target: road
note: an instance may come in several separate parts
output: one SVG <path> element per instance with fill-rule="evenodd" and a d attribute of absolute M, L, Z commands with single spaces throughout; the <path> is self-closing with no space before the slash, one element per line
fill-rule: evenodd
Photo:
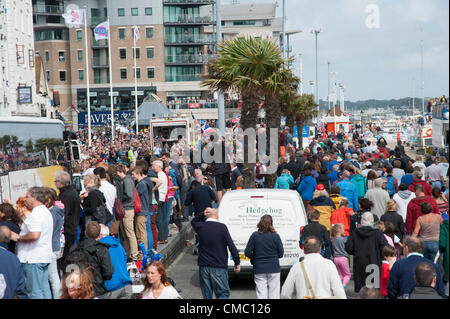
<path fill-rule="evenodd" d="M 166 270 L 167 276 L 174 280 L 177 289 L 180 289 L 181 296 L 185 299 L 203 299 L 200 287 L 197 262 L 197 256 L 193 255 L 192 250 L 193 240 L 191 240 L 188 247 L 184 248 L 180 255 Z M 255 286 L 252 276 L 241 277 L 241 276 L 234 279 L 230 278 L 230 299 L 256 299 Z M 358 299 L 358 295 L 353 292 L 353 279 L 349 284 L 347 291 L 347 297 L 350 299 Z M 285 278 L 282 278 L 281 284 L 283 284 Z"/>

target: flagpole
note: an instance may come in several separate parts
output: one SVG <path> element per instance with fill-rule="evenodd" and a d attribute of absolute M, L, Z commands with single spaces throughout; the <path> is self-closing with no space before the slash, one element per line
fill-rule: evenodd
<path fill-rule="evenodd" d="M 89 81 L 90 83 L 89 76 L 89 64 L 88 60 L 89 60 L 88 48 L 87 27 L 87 23 L 86 6 L 84 6 L 83 15 L 84 13 L 84 19 L 85 47 L 85 51 L 86 59 L 85 57 L 86 65 L 86 72 L 87 94 L 87 101 L 88 123 L 88 146 L 91 147 L 91 122 L 90 101 L 90 92 Z"/>
<path fill-rule="evenodd" d="M 111 117 L 111 129 L 112 141 L 114 141 L 115 132 L 114 127 L 114 114 L 113 95 L 112 72 L 111 51 L 111 39 L 109 18 L 109 16 L 107 20 L 108 24 L 108 48 L 109 64 L 110 92 L 110 97 Z"/>
<path fill-rule="evenodd" d="M 134 38 L 134 69 L 135 89 L 135 111 L 136 131 L 136 135 L 137 135 L 139 131 L 138 126 L 138 105 L 137 86 L 137 77 L 136 58 L 136 30 L 137 26 L 135 24 L 133 34 L 134 32 L 133 40 Z"/>

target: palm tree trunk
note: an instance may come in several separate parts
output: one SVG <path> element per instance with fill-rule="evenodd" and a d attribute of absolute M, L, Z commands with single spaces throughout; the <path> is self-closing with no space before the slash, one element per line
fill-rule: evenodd
<path fill-rule="evenodd" d="M 266 155 L 271 155 L 272 158 L 270 144 L 274 144 L 277 145 L 277 151 L 276 158 L 278 159 L 279 155 L 278 153 L 280 145 L 279 144 L 279 133 L 275 141 L 270 141 L 270 129 L 272 128 L 280 129 L 281 121 L 281 108 L 279 102 L 274 95 L 269 95 L 271 96 L 266 96 L 265 102 L 266 122 Z M 277 176 L 276 173 L 266 175 L 266 183 L 268 188 L 273 188 L 275 184 Z"/>
<path fill-rule="evenodd" d="M 256 131 L 256 126 L 258 122 L 258 118 L 259 106 L 260 100 L 256 91 L 250 89 L 242 92 L 242 103 L 240 123 L 241 129 L 244 131 L 249 128 Z M 242 174 L 243 176 L 243 188 L 248 189 L 255 188 L 255 175 L 254 168 L 256 163 L 249 162 L 249 153 L 255 152 L 257 151 L 253 149 L 249 150 L 249 143 L 248 138 L 244 138 L 244 158 Z"/>

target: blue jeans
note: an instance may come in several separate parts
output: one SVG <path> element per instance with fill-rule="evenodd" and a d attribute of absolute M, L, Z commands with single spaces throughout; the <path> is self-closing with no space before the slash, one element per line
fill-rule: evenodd
<path fill-rule="evenodd" d="M 435 188 L 439 188 L 441 191 L 442 186 L 442 182 L 440 181 L 435 181 L 430 183 L 432 189 Z"/>
<path fill-rule="evenodd" d="M 25 279 L 26 290 L 29 298 L 32 299 L 52 299 L 49 282 L 48 271 L 49 263 L 36 263 L 32 264 L 28 263 L 21 263 L 25 274 L 26 281 Z"/>
<path fill-rule="evenodd" d="M 224 268 L 210 267 L 204 266 L 200 266 L 199 269 L 200 285 L 202 293 L 204 299 L 213 299 L 213 291 L 216 296 L 216 299 L 228 299 L 230 295 L 230 290 L 228 280 L 228 270 Z"/>
<path fill-rule="evenodd" d="M 149 253 L 153 248 L 153 234 L 151 228 L 151 218 L 153 214 L 153 206 L 148 214 L 148 216 L 146 226 L 147 236 L 147 240 L 148 246 L 147 244 L 148 249 L 147 253 L 150 257 L 151 254 Z"/>
<path fill-rule="evenodd" d="M 172 209 L 172 203 L 174 198 L 168 198 L 168 202 L 164 204 L 164 209 L 163 207 L 164 214 L 163 218 L 165 230 L 165 235 L 166 235 L 164 240 L 166 240 L 169 234 L 169 229 L 168 224 L 169 226 L 170 217 Z"/>
<path fill-rule="evenodd" d="M 61 294 L 60 291 L 61 284 L 57 268 L 57 252 L 53 252 L 52 261 L 49 266 L 48 269 L 48 276 L 52 294 L 53 299 L 59 299 Z"/>
<path fill-rule="evenodd" d="M 439 249 L 439 242 L 437 241 L 424 241 L 424 257 L 434 262 L 434 260 Z"/>

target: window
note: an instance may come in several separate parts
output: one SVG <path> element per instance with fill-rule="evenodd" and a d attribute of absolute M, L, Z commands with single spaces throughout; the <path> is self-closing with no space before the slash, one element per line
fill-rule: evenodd
<path fill-rule="evenodd" d="M 153 28 L 146 28 L 146 38 L 153 38 Z"/>
<path fill-rule="evenodd" d="M 147 16 L 152 15 L 152 8 L 145 8 L 145 15 Z"/>
<path fill-rule="evenodd" d="M 147 68 L 147 78 L 154 78 L 154 68 Z"/>
<path fill-rule="evenodd" d="M 80 30 L 78 30 L 76 31 L 77 35 L 77 40 L 80 41 L 82 40 L 82 31 Z"/>
<path fill-rule="evenodd" d="M 119 39 L 125 39 L 125 33 L 126 29 L 122 28 L 117 30 L 119 31 Z"/>
<path fill-rule="evenodd" d="M 46 62 L 49 62 L 49 52 L 47 51 L 45 51 L 45 56 Z"/>
<path fill-rule="evenodd" d="M 125 48 L 121 48 L 120 51 L 120 59 L 126 59 L 126 50 Z"/>
<path fill-rule="evenodd" d="M 118 8 L 118 16 L 125 16 L 125 9 L 123 8 Z"/>
<path fill-rule="evenodd" d="M 66 71 L 59 71 L 59 75 L 60 81 L 65 82 L 66 80 Z"/>
<path fill-rule="evenodd" d="M 138 8 L 131 8 L 131 15 L 134 16 L 138 16 Z"/>
<path fill-rule="evenodd" d="M 84 70 L 78 70 L 79 80 L 81 80 L 79 81 L 84 80 Z"/>
<path fill-rule="evenodd" d="M 50 81 L 50 71 L 46 71 L 46 78 L 49 83 Z"/>
<path fill-rule="evenodd" d="M 59 58 L 59 62 L 65 62 L 65 52 L 63 51 L 59 51 L 58 54 Z"/>
<path fill-rule="evenodd" d="M 136 68 L 136 79 L 140 79 L 141 75 L 140 70 L 140 68 Z"/>
<path fill-rule="evenodd" d="M 135 51 L 137 52 L 136 53 L 136 59 L 139 59 L 140 57 L 140 48 L 136 48 L 136 50 L 135 50 L 134 49 L 133 47 L 133 57 L 134 59 L 134 51 Z"/>
<path fill-rule="evenodd" d="M 233 21 L 233 25 L 255 25 L 256 23 L 256 21 L 254 20 L 235 20 L 237 21 Z"/>
<path fill-rule="evenodd" d="M 154 48 L 147 48 L 147 58 L 149 59 L 153 59 L 154 57 Z"/>
<path fill-rule="evenodd" d="M 127 69 L 120 69 L 120 75 L 121 79 L 127 79 Z"/>
<path fill-rule="evenodd" d="M 82 61 L 83 59 L 83 50 L 79 50 L 77 51 L 78 55 L 78 61 Z"/>

